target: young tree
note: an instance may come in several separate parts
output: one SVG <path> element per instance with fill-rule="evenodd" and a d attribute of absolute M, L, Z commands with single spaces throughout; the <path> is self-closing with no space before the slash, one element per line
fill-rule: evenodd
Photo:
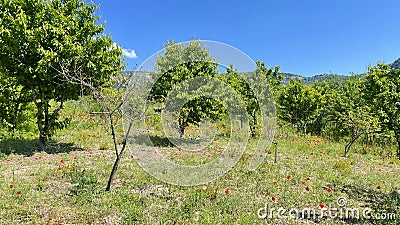
<path fill-rule="evenodd" d="M 107 84 L 100 87 L 96 87 L 89 83 L 78 77 L 85 77 L 80 73 L 83 71 L 75 70 L 71 70 L 67 67 L 62 66 L 60 72 L 71 85 L 77 84 L 81 85 L 82 90 L 85 90 L 91 94 L 96 101 L 95 105 L 100 107 L 101 112 L 90 112 L 93 113 L 100 113 L 105 116 L 105 121 L 107 119 L 109 131 L 111 134 L 113 142 L 113 146 L 115 153 L 115 160 L 106 187 L 106 191 L 111 191 L 112 182 L 117 171 L 120 162 L 128 144 L 128 138 L 135 119 L 137 121 L 143 118 L 138 118 L 139 113 L 138 113 L 140 106 L 144 104 L 143 102 L 137 102 L 138 98 L 132 98 L 132 96 L 137 96 L 144 92 L 139 84 L 140 80 L 131 79 L 131 83 L 128 78 L 122 73 L 117 76 L 113 76 Z M 126 128 L 122 134 L 116 130 L 116 126 L 123 126 Z M 123 104 L 130 106 L 128 110 L 123 111 Z M 126 97 L 129 93 L 130 98 Z M 77 77 L 76 74 L 82 75 Z M 130 88 L 127 87 L 129 83 Z"/>
<path fill-rule="evenodd" d="M 231 86 L 239 95 L 245 105 L 245 107 L 249 116 L 249 122 L 251 134 L 253 138 L 257 136 L 257 131 L 258 119 L 260 112 L 259 104 L 255 94 L 246 80 L 234 69 L 232 64 L 227 70 L 227 72 L 217 77 Z M 279 66 L 271 68 L 266 68 L 264 63 L 260 61 L 256 61 L 256 70 L 252 73 L 243 74 L 245 77 L 250 80 L 256 77 L 260 77 L 268 82 L 266 82 L 273 91 L 274 94 L 278 92 L 278 87 L 283 77 L 283 76 L 278 73 L 279 69 Z"/>
<path fill-rule="evenodd" d="M 58 112 L 62 109 L 65 101 L 77 98 L 86 92 L 81 90 L 82 85 L 68 82 L 60 71 L 67 68 L 71 71 L 80 71 L 73 76 L 85 76 L 76 78 L 97 87 L 107 82 L 111 76 L 122 70 L 121 49 L 113 47 L 115 45 L 111 38 L 103 35 L 104 25 L 98 23 L 99 17 L 93 15 L 98 6 L 82 0 L 69 0 L 65 1 L 53 0 L 46 1 L 28 0 L 0 0 L 0 68 L 25 90 L 30 91 L 32 99 L 37 109 L 37 124 L 39 132 L 40 149 L 44 149 L 58 116 Z"/>
<path fill-rule="evenodd" d="M 158 102 L 164 103 L 169 93 L 175 86 L 183 81 L 200 76 L 209 77 L 215 77 L 218 73 L 217 64 L 213 62 L 208 50 L 198 41 L 194 40 L 190 42 L 186 45 L 182 44 L 177 44 L 172 40 L 165 43 L 165 52 L 158 56 L 156 63 L 157 70 L 156 74 L 152 74 L 154 78 L 158 77 L 150 93 L 150 100 Z M 209 98 L 203 96 L 199 96 L 189 101 L 181 108 L 178 119 L 180 137 L 184 137 L 185 128 L 190 124 L 197 124 L 204 118 L 208 118 L 217 119 L 221 113 L 225 113 L 221 104 Z"/>
<path fill-rule="evenodd" d="M 372 112 L 365 100 L 365 80 L 359 76 L 354 75 L 345 80 L 339 85 L 335 85 L 336 89 L 330 92 L 326 106 L 323 110 L 325 119 L 324 123 L 326 127 L 339 136 L 350 136 L 349 142 L 345 145 L 344 156 L 348 153 L 353 143 L 362 135 L 376 133 L 380 131 L 379 122 Z"/>
<path fill-rule="evenodd" d="M 365 98 L 367 102 L 371 107 L 373 111 L 379 119 L 384 129 L 392 131 L 397 142 L 397 155 L 400 159 L 400 69 L 390 69 L 388 65 L 380 63 L 378 65 L 369 68 L 369 71 L 366 75 L 365 80 L 366 78 L 365 91 L 366 93 Z"/>
<path fill-rule="evenodd" d="M 297 80 L 291 79 L 288 84 L 282 87 L 277 99 L 278 111 L 278 117 L 283 120 L 291 124 L 297 125 L 298 127 L 303 133 L 305 136 L 307 133 L 307 127 L 315 121 L 318 117 L 318 115 L 323 105 L 324 97 L 322 90 L 318 85 L 318 83 L 314 84 L 314 86 L 308 85 L 303 85 L 302 80 Z"/>

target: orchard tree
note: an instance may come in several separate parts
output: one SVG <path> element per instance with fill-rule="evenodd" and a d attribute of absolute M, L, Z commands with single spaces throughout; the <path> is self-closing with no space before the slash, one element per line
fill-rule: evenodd
<path fill-rule="evenodd" d="M 323 95 L 322 88 L 316 83 L 312 86 L 303 84 L 301 79 L 299 80 L 291 79 L 287 85 L 282 86 L 279 94 L 277 99 L 278 111 L 278 118 L 284 121 L 298 126 L 298 129 L 302 131 L 305 136 L 307 133 L 307 127 L 311 124 L 317 120 L 319 114 L 323 104 L 325 96 Z"/>
<path fill-rule="evenodd" d="M 178 84 L 189 79 L 202 76 L 205 77 L 215 77 L 218 73 L 217 64 L 213 62 L 211 57 L 208 51 L 200 42 L 195 40 L 191 41 L 186 45 L 182 44 L 175 44 L 174 40 L 170 40 L 164 45 L 165 49 L 164 53 L 158 56 L 156 63 L 157 72 L 151 75 L 154 77 L 158 77 L 158 78 L 152 88 L 149 98 L 154 101 L 164 103 L 171 90 Z M 179 131 L 181 137 L 184 137 L 185 128 L 190 124 L 197 124 L 204 118 L 208 118 L 217 119 L 221 113 L 225 112 L 223 106 L 214 100 L 204 96 L 200 96 L 188 101 L 180 110 L 178 119 Z"/>
<path fill-rule="evenodd" d="M 397 155 L 400 159 L 400 69 L 390 69 L 388 65 L 381 63 L 377 65 L 369 68 L 369 71 L 366 75 L 366 79 L 365 90 L 366 94 L 365 97 L 368 104 L 371 105 L 373 111 L 379 119 L 384 129 L 393 132 L 397 143 Z"/>
<path fill-rule="evenodd" d="M 350 139 L 345 147 L 344 156 L 346 156 L 354 142 L 362 135 L 374 134 L 380 132 L 379 122 L 376 116 L 373 115 L 371 108 L 365 101 L 365 80 L 359 76 L 354 75 L 344 80 L 340 85 L 336 85 L 335 89 L 330 92 L 324 112 L 325 121 L 325 127 L 338 136 L 350 136 Z"/>
<path fill-rule="evenodd" d="M 55 0 L 42 1 L 36 0 L 0 0 L 0 68 L 18 84 L 22 87 L 22 91 L 28 91 L 37 109 L 37 124 L 39 132 L 40 149 L 44 149 L 45 145 L 58 118 L 58 113 L 63 107 L 65 101 L 78 98 L 81 94 L 87 94 L 88 90 L 82 89 L 84 82 L 96 87 L 107 83 L 112 75 L 119 73 L 123 67 L 120 48 L 116 48 L 110 37 L 104 35 L 104 25 L 98 23 L 99 17 L 93 15 L 98 6 L 83 0 L 67 0 L 63 1 Z M 62 71 L 77 71 L 67 79 Z M 81 84 L 70 80 L 79 80 Z"/>
<path fill-rule="evenodd" d="M 252 137 L 256 137 L 257 133 L 258 118 L 260 113 L 259 101 L 256 96 L 246 79 L 241 76 L 238 71 L 234 69 L 233 65 L 230 65 L 230 68 L 228 68 L 226 73 L 217 77 L 228 84 L 237 92 L 245 105 L 245 107 L 249 116 L 250 129 Z M 256 68 L 254 72 L 250 73 L 242 74 L 251 81 L 252 79 L 257 77 L 261 77 L 261 80 L 265 80 L 274 93 L 277 93 L 278 87 L 283 77 L 278 73 L 279 69 L 279 66 L 271 68 L 266 68 L 264 63 L 260 61 L 256 61 Z"/>

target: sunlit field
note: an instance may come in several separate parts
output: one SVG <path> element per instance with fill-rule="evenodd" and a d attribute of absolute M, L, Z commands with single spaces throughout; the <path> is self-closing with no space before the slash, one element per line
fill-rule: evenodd
<path fill-rule="evenodd" d="M 82 112 L 75 114 L 66 109 L 64 116 L 72 118 L 70 125 L 64 130 L 58 130 L 46 151 L 37 152 L 33 146 L 37 143 L 34 139 L 22 136 L 17 138 L 3 137 L 0 146 L 1 151 L 0 224 L 7 224 L 217 224 L 398 224 L 398 218 L 393 218 L 393 214 L 399 217 L 400 161 L 388 153 L 395 150 L 389 146 L 372 146 L 357 142 L 347 158 L 342 158 L 345 140 L 333 140 L 328 137 L 312 136 L 303 136 L 288 127 L 277 130 L 275 139 L 278 144 L 277 163 L 274 163 L 276 146 L 272 144 L 268 154 L 262 154 L 265 149 L 252 151 L 246 150 L 237 164 L 227 173 L 218 179 L 207 184 L 190 187 L 183 187 L 166 184 L 147 174 L 137 163 L 139 158 L 127 151 L 124 155 L 112 186 L 111 192 L 104 191 L 115 156 L 112 146 L 112 139 L 100 115 L 93 115 Z M 206 163 L 218 157 L 229 138 L 229 129 L 221 127 L 221 121 L 215 124 L 217 133 L 212 143 L 205 150 L 194 153 L 183 151 L 175 147 L 164 137 L 157 133 L 157 118 L 151 118 L 148 125 L 154 128 L 151 135 L 153 142 L 166 158 L 178 164 L 192 165 Z M 321 217 L 321 209 L 330 209 L 336 207 L 338 198 L 345 198 L 348 208 L 372 208 L 371 219 L 341 218 L 331 219 L 326 215 Z M 259 210 L 266 206 L 272 208 L 299 209 L 308 208 L 315 209 L 315 213 L 302 218 L 300 214 L 283 214 L 288 218 L 278 218 L 277 210 L 263 219 L 264 210 Z M 254 157 L 264 157 L 264 163 L 254 171 L 248 170 L 248 160 Z M 196 127 L 187 128 L 186 137 L 199 135 Z M 375 216 L 387 212 L 389 219 L 377 220 Z M 248 150 L 256 143 L 257 139 L 249 139 Z"/>

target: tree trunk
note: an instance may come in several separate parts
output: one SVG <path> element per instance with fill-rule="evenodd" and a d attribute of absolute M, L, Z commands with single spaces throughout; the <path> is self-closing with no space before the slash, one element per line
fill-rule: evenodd
<path fill-rule="evenodd" d="M 40 151 L 44 151 L 46 145 L 47 139 L 40 134 L 39 139 L 39 146 L 38 146 Z"/>
<path fill-rule="evenodd" d="M 185 125 L 181 125 L 180 124 L 179 129 L 180 138 L 184 138 L 184 134 L 186 126 Z"/>
<path fill-rule="evenodd" d="M 397 150 L 397 156 L 400 160 L 400 139 L 398 139 L 397 142 L 398 143 Z"/>
<path fill-rule="evenodd" d="M 123 151 L 121 151 L 121 153 L 117 155 L 116 159 L 113 166 L 109 179 L 107 184 L 106 191 L 110 191 L 113 179 L 118 168 L 122 154 Z"/>
<path fill-rule="evenodd" d="M 256 138 L 256 129 L 257 123 L 256 110 L 254 110 L 253 113 L 252 118 L 253 116 L 253 123 L 251 127 L 251 132 L 252 138 Z"/>
<path fill-rule="evenodd" d="M 41 106 L 37 106 L 38 111 L 37 116 L 37 122 L 39 133 L 39 150 L 42 151 L 44 150 L 47 140 L 47 138 L 45 134 L 45 129 L 43 125 L 43 121 L 42 120 L 43 114 Z"/>
<path fill-rule="evenodd" d="M 36 106 L 37 110 L 37 114 L 36 116 L 39 133 L 39 150 L 43 151 L 45 147 L 46 142 L 46 138 L 44 134 L 43 119 L 43 110 L 44 94 L 43 92 L 41 93 L 42 95 L 39 102 L 34 87 L 32 87 L 32 95 L 33 101 Z"/>
<path fill-rule="evenodd" d="M 117 170 L 122 156 L 126 147 L 128 137 L 133 123 L 131 122 L 126 133 L 124 141 L 123 141 L 121 150 L 118 154 L 118 150 L 116 145 L 115 144 L 116 155 L 116 159 L 113 166 L 108 182 L 106 189 L 106 191 L 110 191 L 113 179 Z M 114 143 L 116 143 L 116 136 L 113 128 L 112 127 L 113 133 Z"/>
<path fill-rule="evenodd" d="M 396 135 L 397 145 L 397 156 L 400 160 L 400 135 Z"/>
<path fill-rule="evenodd" d="M 49 100 L 45 99 L 45 96 L 44 91 L 41 91 L 41 97 L 40 102 L 38 101 L 35 90 L 32 87 L 32 94 L 34 102 L 37 108 L 37 122 L 39 133 L 39 150 L 43 151 L 44 150 L 48 140 L 49 136 L 51 135 L 50 132 L 57 116 L 59 111 L 63 108 L 63 104 L 65 99 L 64 96 L 62 96 L 60 104 L 57 109 L 54 110 L 51 114 L 50 116 L 49 111 Z"/>
<path fill-rule="evenodd" d="M 352 145 L 361 135 L 365 133 L 366 132 L 360 132 L 360 133 L 353 135 L 352 134 L 352 139 L 349 141 L 345 147 L 345 151 L 344 152 L 343 157 L 347 157 L 346 156 L 350 149 Z"/>

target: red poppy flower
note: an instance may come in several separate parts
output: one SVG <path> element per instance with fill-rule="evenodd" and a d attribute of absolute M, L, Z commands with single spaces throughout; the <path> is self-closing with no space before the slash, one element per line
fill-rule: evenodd
<path fill-rule="evenodd" d="M 272 197 L 272 201 L 274 201 L 275 203 L 276 199 L 273 195 Z"/>
<path fill-rule="evenodd" d="M 382 187 L 381 186 L 377 186 L 377 189 L 381 189 Z"/>
<path fill-rule="evenodd" d="M 328 193 L 332 191 L 331 190 L 329 187 L 327 190 Z"/>
<path fill-rule="evenodd" d="M 227 189 L 224 191 L 225 194 L 229 194 L 230 191 Z"/>
<path fill-rule="evenodd" d="M 9 187 L 12 188 L 15 186 L 12 184 L 10 184 Z"/>
<path fill-rule="evenodd" d="M 303 181 L 300 183 L 303 185 L 306 183 Z"/>
<path fill-rule="evenodd" d="M 309 181 L 311 179 L 308 177 L 307 176 L 306 181 Z"/>
<path fill-rule="evenodd" d="M 275 185 L 278 183 L 275 181 L 272 183 Z"/>
<path fill-rule="evenodd" d="M 64 163 L 64 160 L 62 159 L 59 161 L 62 163 Z"/>
<path fill-rule="evenodd" d="M 61 170 L 63 169 L 60 167 L 58 167 L 59 172 Z"/>
<path fill-rule="evenodd" d="M 306 191 L 310 191 L 310 188 L 308 187 L 306 187 Z"/>
<path fill-rule="evenodd" d="M 290 179 L 292 177 L 289 175 L 285 178 Z"/>
<path fill-rule="evenodd" d="M 319 206 L 321 209 L 324 208 L 324 204 L 319 204 Z"/>
<path fill-rule="evenodd" d="M 171 158 L 172 162 L 174 159 L 172 156 Z"/>
<path fill-rule="evenodd" d="M 17 195 L 20 195 L 21 193 L 21 191 L 16 192 Z"/>

